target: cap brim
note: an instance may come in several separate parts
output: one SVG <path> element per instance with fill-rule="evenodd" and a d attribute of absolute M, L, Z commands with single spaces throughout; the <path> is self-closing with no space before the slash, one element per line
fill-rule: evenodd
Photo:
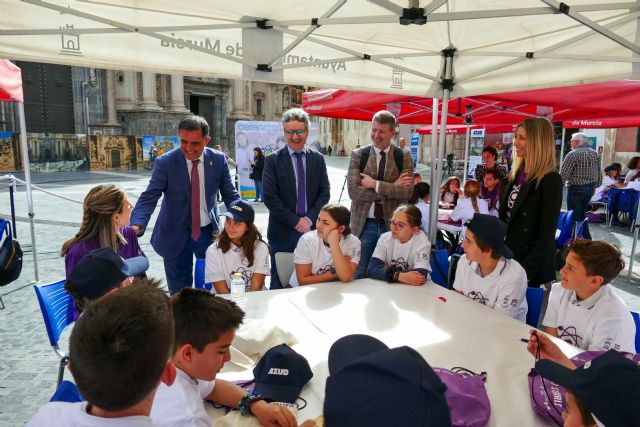
<path fill-rule="evenodd" d="M 276 385 L 259 382 L 255 382 L 254 392 L 258 393 L 267 399 L 280 402 L 291 403 L 295 403 L 300 395 L 303 386 L 292 386 Z"/>
<path fill-rule="evenodd" d="M 535 365 L 535 369 L 542 377 L 566 388 L 570 388 L 575 374 L 574 370 L 568 368 L 564 366 L 549 360 L 538 360 Z"/>
<path fill-rule="evenodd" d="M 143 256 L 139 256 L 131 258 L 124 260 L 125 267 L 125 271 L 122 272 L 130 276 L 135 276 L 140 275 L 144 273 L 148 270 L 149 266 L 149 259 Z"/>
<path fill-rule="evenodd" d="M 348 364 L 358 359 L 379 351 L 389 349 L 389 347 L 381 341 L 376 338 L 367 335 L 359 334 L 351 334 L 343 337 L 334 342 L 329 351 L 328 358 L 329 372 L 332 374 L 338 371 Z"/>

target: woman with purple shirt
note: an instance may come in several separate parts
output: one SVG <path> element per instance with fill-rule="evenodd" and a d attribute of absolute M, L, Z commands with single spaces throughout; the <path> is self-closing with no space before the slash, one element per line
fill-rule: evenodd
<path fill-rule="evenodd" d="M 99 185 L 91 189 L 84 200 L 83 209 L 83 220 L 80 229 L 76 235 L 64 243 L 61 250 L 61 256 L 65 256 L 65 269 L 68 278 L 76 264 L 90 252 L 96 249 L 107 247 L 111 248 L 123 258 L 127 259 L 139 256 L 145 256 L 139 245 L 136 233 L 129 225 L 132 207 L 124 190 L 110 184 L 111 185 Z"/>
<path fill-rule="evenodd" d="M 517 125 L 514 140 L 515 154 L 513 158 L 513 166 L 500 201 L 499 218 L 508 224 L 505 242 L 514 253 L 514 257 L 526 271 L 529 286 L 537 286 L 555 280 L 555 230 L 562 202 L 562 179 L 555 169 L 555 138 L 552 124 L 546 118 L 529 118 Z"/>

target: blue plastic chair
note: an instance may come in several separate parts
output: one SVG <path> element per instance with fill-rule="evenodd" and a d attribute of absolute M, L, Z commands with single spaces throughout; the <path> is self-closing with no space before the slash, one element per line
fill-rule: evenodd
<path fill-rule="evenodd" d="M 608 198 L 609 226 L 611 226 L 614 218 L 617 219 L 620 213 L 627 214 L 630 223 L 632 224 L 635 222 L 635 218 L 640 192 L 633 189 L 627 189 L 611 188 L 609 192 Z"/>
<path fill-rule="evenodd" d="M 77 387 L 74 383 L 64 380 L 58 387 L 51 398 L 49 402 L 67 402 L 71 403 L 80 402 L 84 400 Z"/>
<path fill-rule="evenodd" d="M 631 311 L 631 314 L 634 320 L 636 328 L 635 339 L 635 347 L 636 353 L 640 353 L 640 313 L 638 312 Z"/>
<path fill-rule="evenodd" d="M 194 269 L 194 288 L 199 289 L 205 289 L 210 291 L 212 288 L 212 283 L 205 283 L 205 258 L 196 258 Z"/>
<path fill-rule="evenodd" d="M 538 326 L 542 305 L 544 293 L 544 288 L 528 288 L 526 292 L 526 298 L 528 309 L 526 317 L 526 323 L 530 326 L 537 328 Z"/>
<path fill-rule="evenodd" d="M 75 306 L 71 297 L 64 288 L 65 279 L 56 282 L 47 284 L 38 284 L 33 287 L 38 299 L 50 343 L 57 355 L 61 358 L 59 368 L 57 386 L 60 386 L 63 378 L 65 368 L 69 359 L 68 354 L 60 350 L 58 343 L 61 335 L 64 330 L 75 321 L 74 310 L 75 312 Z"/>
<path fill-rule="evenodd" d="M 449 256 L 448 250 L 444 249 L 438 249 L 431 251 L 430 263 L 431 269 L 431 280 L 435 283 L 445 288 L 449 287 L 448 286 Z"/>
<path fill-rule="evenodd" d="M 566 242 L 573 237 L 573 211 L 561 211 L 558 219 L 557 228 L 560 232 L 556 239 L 556 247 L 559 249 L 563 248 Z"/>

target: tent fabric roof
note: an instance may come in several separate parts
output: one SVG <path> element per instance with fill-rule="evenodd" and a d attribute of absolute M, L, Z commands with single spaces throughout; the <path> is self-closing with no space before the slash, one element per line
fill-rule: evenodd
<path fill-rule="evenodd" d="M 21 72 L 20 68 L 6 59 L 0 59 L 0 101 L 24 102 L 23 95 Z"/>
<path fill-rule="evenodd" d="M 108 0 L 97 2 L 82 0 L 14 0 L 11 12 L 0 14 L 0 57 L 30 61 L 110 68 L 267 81 L 441 98 L 442 52 L 448 48 L 453 55 L 454 97 L 580 84 L 640 77 L 640 48 L 637 44 L 639 11 L 637 2 L 610 0 L 574 0 L 566 4 L 551 0 L 474 0 L 422 1 L 419 8 L 409 8 L 419 1 L 381 0 L 336 0 L 330 3 L 308 0 L 283 1 L 233 0 L 176 2 L 172 0 Z"/>
<path fill-rule="evenodd" d="M 565 121 L 563 123 L 563 128 L 615 128 L 636 127 L 640 127 L 640 116 L 635 116 L 633 117 L 623 117 L 609 118 L 589 119 Z"/>
<path fill-rule="evenodd" d="M 509 124 L 505 125 L 495 124 L 491 124 L 487 125 L 474 125 L 470 126 L 470 130 L 479 129 L 484 129 L 486 134 L 493 133 L 509 133 L 514 131 L 515 125 Z M 462 134 L 466 134 L 467 125 L 446 125 L 446 134 L 452 134 L 457 135 Z M 416 131 L 421 134 L 425 134 L 430 135 L 432 132 L 432 125 L 422 127 L 418 128 L 417 127 Z"/>

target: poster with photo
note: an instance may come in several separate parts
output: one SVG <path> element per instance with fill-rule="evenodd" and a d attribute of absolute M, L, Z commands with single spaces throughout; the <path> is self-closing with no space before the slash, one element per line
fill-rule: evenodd
<path fill-rule="evenodd" d="M 152 170 L 156 159 L 179 145 L 179 136 L 142 136 L 142 148 L 144 169 Z"/>

